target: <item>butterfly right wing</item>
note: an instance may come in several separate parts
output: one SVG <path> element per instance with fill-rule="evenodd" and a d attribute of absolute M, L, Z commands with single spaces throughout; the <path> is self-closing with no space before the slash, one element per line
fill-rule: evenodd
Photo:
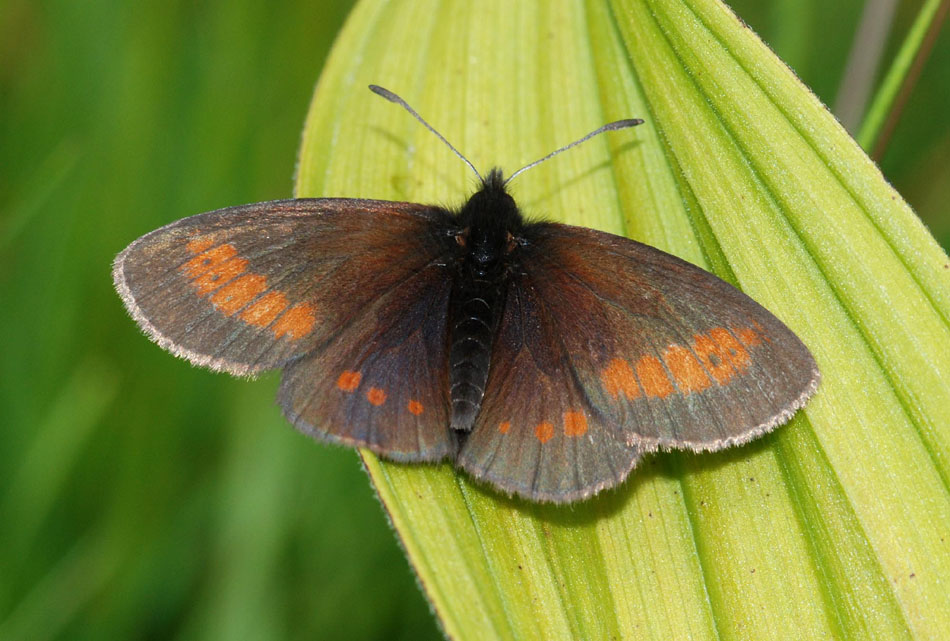
<path fill-rule="evenodd" d="M 472 434 L 460 451 L 458 465 L 504 490 L 536 500 L 563 502 L 583 498 L 622 481 L 643 452 L 674 448 L 711 451 L 748 441 L 787 421 L 817 388 L 820 374 L 808 349 L 781 321 L 735 287 L 678 258 L 634 241 L 584 228 L 542 222 L 535 226 L 510 279 L 506 306 L 494 344 L 492 363 L 481 410 Z"/>
<path fill-rule="evenodd" d="M 628 239 L 584 228 L 550 224 L 539 227 L 537 259 L 525 268 L 558 325 L 572 369 L 587 399 L 622 427 L 627 440 L 648 449 L 687 449 L 695 451 L 713 451 L 744 443 L 786 422 L 816 390 L 821 376 L 809 349 L 782 321 L 737 288 L 710 273 L 672 255 Z"/>

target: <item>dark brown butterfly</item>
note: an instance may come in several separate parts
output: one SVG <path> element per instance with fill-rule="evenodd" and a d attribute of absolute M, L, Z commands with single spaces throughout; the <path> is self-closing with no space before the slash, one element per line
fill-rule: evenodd
<path fill-rule="evenodd" d="M 781 321 L 733 286 L 678 258 L 632 240 L 584 228 L 524 219 L 496 168 L 458 212 L 421 204 L 358 199 L 295 199 L 232 207 L 180 220 L 137 239 L 114 262 L 114 284 L 134 319 L 162 347 L 199 365 L 243 376 L 282 368 L 279 404 L 295 427 L 320 440 L 365 447 L 395 462 L 453 461 L 457 467 L 503 491 L 537 501 L 570 502 L 621 483 L 645 453 L 661 449 L 715 450 L 746 442 L 788 420 L 817 388 L 820 374 L 808 349 Z M 448 144 L 400 98 L 379 87 L 370 89 L 405 108 Z M 609 124 L 543 160 L 600 132 L 641 123 L 632 119 Z"/>

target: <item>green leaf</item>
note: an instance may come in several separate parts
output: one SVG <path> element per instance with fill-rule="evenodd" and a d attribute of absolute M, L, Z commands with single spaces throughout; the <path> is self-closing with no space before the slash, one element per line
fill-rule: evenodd
<path fill-rule="evenodd" d="M 739 19 L 715 0 L 616 0 L 612 2 L 361 2 L 351 15 L 317 87 L 300 154 L 297 194 L 461 203 L 474 184 L 467 168 L 406 113 L 366 91 L 375 82 L 400 94 L 482 169 L 497 164 L 510 171 L 612 119 L 640 116 L 648 123 L 632 131 L 607 134 L 520 177 L 512 189 L 527 212 L 632 236 L 718 272 L 772 310 L 800 335 L 818 360 L 824 378 L 818 394 L 790 424 L 751 445 L 714 455 L 658 454 L 639 467 L 622 487 L 584 503 L 561 507 L 510 500 L 443 466 L 398 466 L 363 453 L 370 476 L 445 631 L 452 639 L 635 639 L 935 638 L 950 627 L 950 494 L 950 262 L 910 209 L 827 110 Z"/>

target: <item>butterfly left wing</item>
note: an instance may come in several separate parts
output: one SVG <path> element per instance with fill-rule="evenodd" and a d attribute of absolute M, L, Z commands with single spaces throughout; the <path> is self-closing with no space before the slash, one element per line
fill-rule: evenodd
<path fill-rule="evenodd" d="M 640 243 L 588 229 L 546 223 L 533 226 L 511 278 L 505 312 L 498 332 L 483 406 L 474 430 L 459 454 L 459 465 L 502 489 L 537 500 L 562 502 L 582 498 L 622 481 L 642 452 L 664 449 L 716 450 L 749 440 L 786 421 L 816 389 L 819 376 L 813 358 L 798 338 L 777 318 L 731 285 L 680 259 Z"/>
<path fill-rule="evenodd" d="M 374 298 L 431 260 L 442 249 L 438 238 L 432 238 L 431 223 L 446 214 L 437 208 L 408 203 L 347 199 L 294 199 L 232 207 L 185 218 L 147 234 L 129 245 L 116 259 L 113 272 L 115 286 L 132 316 L 153 340 L 171 352 L 201 366 L 238 375 L 251 375 L 278 367 L 293 358 L 309 352 L 344 325 Z"/>
<path fill-rule="evenodd" d="M 199 365 L 245 375 L 282 367 L 284 371 L 279 400 L 287 417 L 301 430 L 320 439 L 367 447 L 396 460 L 438 460 L 455 453 L 455 439 L 448 429 L 444 326 L 450 280 L 445 272 L 447 239 L 442 229 L 449 214 L 440 208 L 409 203 L 353 199 L 294 199 L 233 207 L 183 219 L 139 238 L 117 257 L 113 271 L 116 286 L 130 312 L 151 338 L 170 351 Z"/>

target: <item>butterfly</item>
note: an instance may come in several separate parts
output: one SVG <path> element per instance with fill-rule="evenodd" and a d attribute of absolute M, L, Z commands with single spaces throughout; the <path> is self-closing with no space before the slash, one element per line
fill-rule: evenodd
<path fill-rule="evenodd" d="M 633 240 L 586 228 L 526 220 L 506 186 L 519 173 L 602 132 L 641 124 L 638 119 L 613 122 L 504 178 L 497 168 L 485 177 L 400 97 L 373 85 L 372 91 L 404 107 L 474 170 L 481 185 L 459 210 L 415 203 L 343 198 L 300 198 L 229 207 L 179 220 L 135 240 L 114 260 L 114 283 L 130 314 L 150 338 L 169 351 L 197 365 L 244 376 L 282 369 L 278 402 L 288 420 L 301 431 L 321 441 L 366 448 L 390 460 L 409 463 L 445 461 L 505 493 L 535 501 L 563 503 L 584 499 L 622 482 L 645 454 L 663 449 L 712 451 L 746 442 L 787 421 L 817 389 L 820 371 L 805 344 L 773 314 L 731 285 L 688 262 Z"/>

